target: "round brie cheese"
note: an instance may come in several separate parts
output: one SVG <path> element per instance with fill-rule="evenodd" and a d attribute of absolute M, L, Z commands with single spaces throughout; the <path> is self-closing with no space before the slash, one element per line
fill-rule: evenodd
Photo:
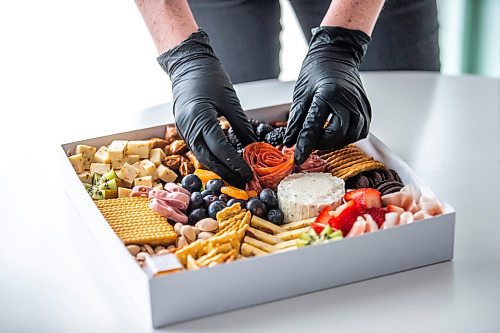
<path fill-rule="evenodd" d="M 345 193 L 345 184 L 343 180 L 333 176 L 329 173 L 296 173 L 288 176 L 279 183 L 277 193 L 280 208 L 284 214 L 284 223 L 297 221 L 317 216 L 324 207 L 331 206 L 333 210 L 342 203 L 342 199 Z"/>

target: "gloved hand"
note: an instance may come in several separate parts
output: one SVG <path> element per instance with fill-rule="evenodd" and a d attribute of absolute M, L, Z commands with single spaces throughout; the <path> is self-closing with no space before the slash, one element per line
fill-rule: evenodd
<path fill-rule="evenodd" d="M 217 117 L 224 116 L 230 123 L 240 141 L 244 146 L 257 140 L 252 127 L 242 109 L 229 77 L 209 44 L 209 38 L 204 31 L 198 30 L 177 46 L 159 56 L 158 61 L 161 66 L 171 77 L 174 101 L 174 115 L 178 132 L 201 163 L 230 183 L 240 186 L 252 178 L 251 170 L 244 160 L 227 140 L 219 124 Z"/>
<path fill-rule="evenodd" d="M 295 156 L 296 164 L 300 165 L 307 159 L 313 149 L 337 149 L 363 138 L 368 135 L 371 118 L 371 108 L 360 79 L 358 69 L 371 37 L 360 31 L 347 29 L 339 27 L 320 27 L 315 29 L 294 90 L 292 106 L 284 141 L 285 146 L 291 147 L 296 143 Z M 329 118 L 328 126 L 324 126 Z"/>

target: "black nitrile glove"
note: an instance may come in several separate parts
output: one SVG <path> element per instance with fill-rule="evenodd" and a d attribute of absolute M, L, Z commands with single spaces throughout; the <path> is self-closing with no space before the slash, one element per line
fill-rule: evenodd
<path fill-rule="evenodd" d="M 178 132 L 201 163 L 230 183 L 240 186 L 252 178 L 252 172 L 247 164 L 227 140 L 219 124 L 217 117 L 224 116 L 230 123 L 240 141 L 244 146 L 257 140 L 252 127 L 242 109 L 229 77 L 209 44 L 209 39 L 205 31 L 199 30 L 191 35 L 182 43 L 159 56 L 158 61 L 161 66 L 170 76 L 172 83 L 174 103 L 174 114 Z"/>
<path fill-rule="evenodd" d="M 304 61 L 294 89 L 293 99 L 284 144 L 289 147 L 296 143 L 295 156 L 296 164 L 300 165 L 307 159 L 313 149 L 337 149 L 363 138 L 368 135 L 371 116 L 371 108 L 360 79 L 358 69 L 371 37 L 360 31 L 347 29 L 339 27 L 320 27 L 313 30 L 313 35 L 309 45 L 309 50 Z M 324 126 L 331 114 L 328 126 Z"/>

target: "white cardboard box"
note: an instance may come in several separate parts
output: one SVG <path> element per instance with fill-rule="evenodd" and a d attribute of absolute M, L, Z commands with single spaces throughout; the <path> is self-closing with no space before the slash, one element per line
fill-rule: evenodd
<path fill-rule="evenodd" d="M 67 152 L 73 152 L 77 144 L 85 144 L 94 146 L 107 145 L 114 139 L 138 140 L 164 136 L 165 125 L 74 142 L 61 145 L 61 153 L 63 176 L 66 182 L 66 192 L 92 233 L 119 278 L 153 327 L 161 326 L 320 290 L 450 260 L 453 256 L 455 214 L 454 209 L 441 200 L 444 206 L 444 214 L 422 221 L 390 229 L 320 245 L 307 247 L 292 251 L 270 255 L 194 271 L 187 271 L 151 279 L 137 264 L 126 248 L 112 230 L 85 190 L 67 158 Z M 364 151 L 397 171 L 405 184 L 412 184 L 428 197 L 435 197 L 432 192 L 399 157 L 395 156 L 387 147 L 374 136 L 370 136 L 357 144 Z M 277 105 L 262 109 L 246 111 L 249 117 L 268 121 L 283 119 L 289 105 Z M 197 286 L 194 294 L 192 286 Z"/>

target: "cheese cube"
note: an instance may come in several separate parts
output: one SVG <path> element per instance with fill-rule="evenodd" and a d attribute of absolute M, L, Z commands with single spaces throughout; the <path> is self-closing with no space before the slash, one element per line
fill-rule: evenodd
<path fill-rule="evenodd" d="M 131 164 L 131 165 L 139 161 L 139 155 L 128 155 L 130 156 L 125 155 L 122 159 L 111 160 L 112 168 L 116 170 L 121 169 L 125 163 Z"/>
<path fill-rule="evenodd" d="M 163 181 L 168 183 L 169 182 L 173 182 L 177 179 L 178 175 L 174 171 L 167 167 L 162 164 L 160 164 L 157 169 L 157 173 L 159 178 Z"/>
<path fill-rule="evenodd" d="M 118 188 L 118 198 L 127 197 L 129 197 L 132 192 L 132 190 L 127 188 L 119 187 Z"/>
<path fill-rule="evenodd" d="M 164 160 L 166 156 L 164 152 L 161 148 L 155 148 L 151 150 L 150 157 L 149 156 L 150 161 L 154 163 L 157 168 Z"/>
<path fill-rule="evenodd" d="M 118 178 L 119 178 L 129 183 L 132 183 L 137 176 L 139 172 L 139 170 L 133 166 L 127 163 L 126 162 L 117 174 Z"/>
<path fill-rule="evenodd" d="M 159 190 L 163 190 L 164 188 L 163 189 L 163 185 L 162 183 L 158 183 L 154 182 L 152 188 L 153 186 L 153 189 Z"/>
<path fill-rule="evenodd" d="M 140 161 L 136 162 L 133 164 L 132 165 L 139 170 L 140 170 L 140 162 L 138 162 Z"/>
<path fill-rule="evenodd" d="M 134 179 L 134 186 L 145 186 L 152 187 L 153 185 L 153 180 L 151 176 L 144 176 L 146 177 L 141 177 Z"/>
<path fill-rule="evenodd" d="M 140 161 L 140 159 L 139 155 L 128 155 L 124 157 L 124 161 L 127 163 L 132 165 Z"/>
<path fill-rule="evenodd" d="M 108 154 L 108 147 L 104 146 L 101 146 L 94 155 L 94 162 L 108 164 L 110 164 L 110 162 Z"/>
<path fill-rule="evenodd" d="M 139 165 L 140 167 L 139 171 L 140 169 L 139 176 L 142 177 L 147 176 L 151 176 L 153 180 L 159 179 L 158 178 L 158 176 L 156 167 L 154 163 L 146 159 L 141 161 L 140 161 Z"/>
<path fill-rule="evenodd" d="M 90 169 L 90 173 L 92 177 L 94 174 L 95 173 L 102 175 L 107 172 L 111 170 L 111 166 L 110 164 L 100 163 L 91 163 Z"/>
<path fill-rule="evenodd" d="M 94 162 L 94 156 L 96 152 L 97 149 L 95 147 L 84 145 L 77 145 L 76 148 L 75 152 L 76 154 L 80 154 L 80 152 L 83 156 L 83 165 L 85 170 L 89 170 L 90 166 L 90 164 Z"/>
<path fill-rule="evenodd" d="M 139 141 L 129 141 L 127 145 L 127 154 L 130 155 L 139 155 L 140 159 L 145 159 L 149 158 L 151 149 L 151 142 L 148 140 L 143 140 Z"/>
<path fill-rule="evenodd" d="M 114 140 L 108 148 L 108 157 L 113 165 L 114 160 L 116 164 L 117 162 L 122 160 L 125 154 L 125 151 L 127 147 L 127 142 L 129 141 L 121 140 Z"/>
<path fill-rule="evenodd" d="M 82 183 L 85 183 L 92 184 L 92 177 L 89 171 L 85 171 L 83 172 L 78 174 L 79 177 Z"/>
<path fill-rule="evenodd" d="M 81 173 L 84 171 L 83 156 L 82 154 L 76 154 L 69 157 L 68 158 L 76 172 L 77 173 Z"/>
<path fill-rule="evenodd" d="M 119 159 L 111 160 L 111 163 L 112 169 L 118 170 L 122 168 L 125 163 L 127 163 L 124 157 L 123 159 Z"/>

